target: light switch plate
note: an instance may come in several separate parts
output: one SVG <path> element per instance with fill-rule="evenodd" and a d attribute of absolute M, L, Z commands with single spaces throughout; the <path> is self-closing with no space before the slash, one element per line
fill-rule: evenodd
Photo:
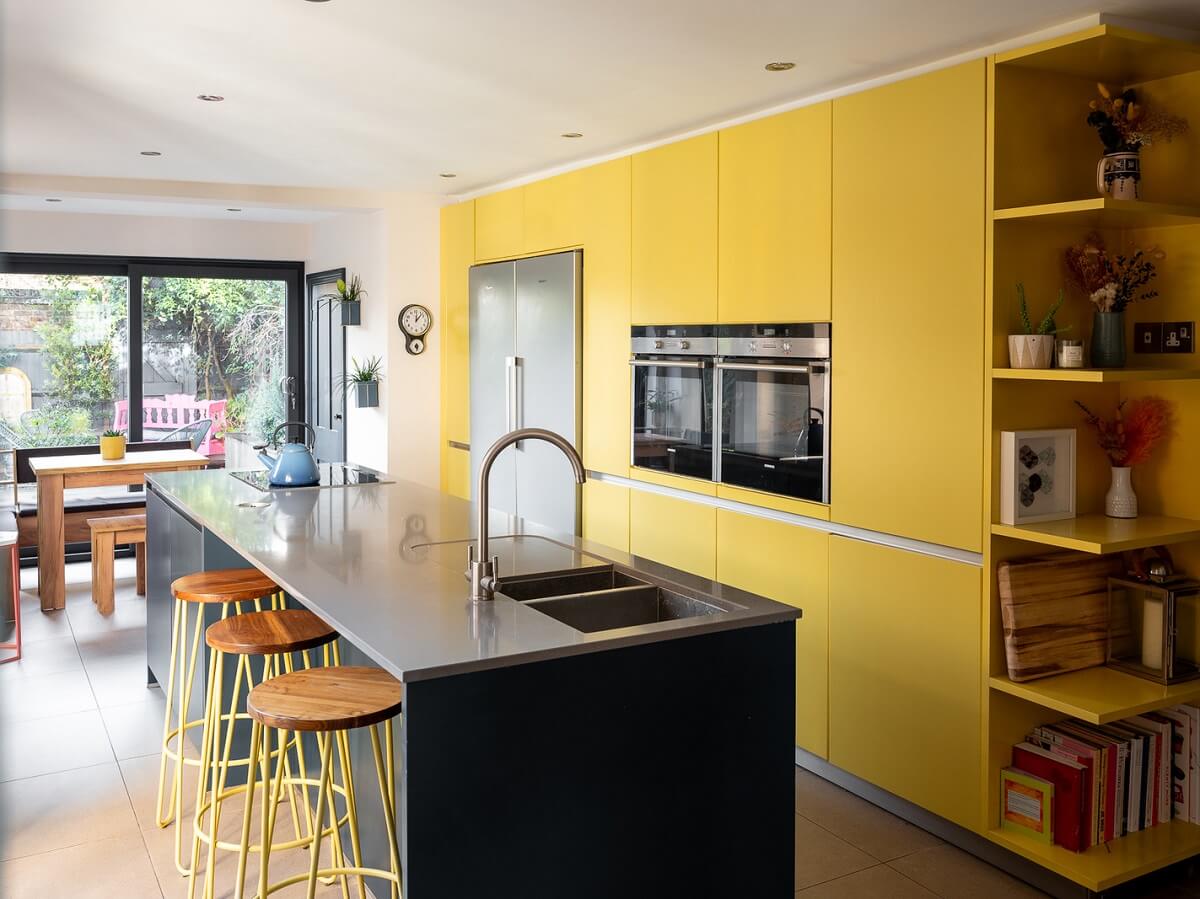
<path fill-rule="evenodd" d="M 1164 325 L 1160 322 L 1137 322 L 1134 326 L 1134 352 L 1139 353 L 1163 353 L 1163 341 Z"/>
<path fill-rule="evenodd" d="M 1162 353 L 1193 353 L 1195 349 L 1195 322 L 1167 322 L 1162 324 L 1163 344 Z"/>

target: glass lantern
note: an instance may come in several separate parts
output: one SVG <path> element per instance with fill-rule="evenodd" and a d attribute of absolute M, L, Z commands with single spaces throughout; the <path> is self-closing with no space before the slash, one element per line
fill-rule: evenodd
<path fill-rule="evenodd" d="M 1200 677 L 1199 653 L 1200 639 L 1200 580 L 1184 577 L 1169 577 L 1160 581 L 1110 577 L 1108 581 L 1108 619 L 1107 666 L 1167 685 Z"/>

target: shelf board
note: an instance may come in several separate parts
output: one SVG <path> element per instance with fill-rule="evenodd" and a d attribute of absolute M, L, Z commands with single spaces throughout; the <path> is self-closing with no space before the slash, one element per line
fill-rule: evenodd
<path fill-rule="evenodd" d="M 997 222 L 1007 221 L 1077 226 L 1081 227 L 1130 229 L 1200 224 L 1200 207 L 1175 204 L 1155 203 L 1137 200 L 1117 200 L 1101 197 L 1080 200 L 998 209 L 993 211 L 993 220 Z"/>
<path fill-rule="evenodd" d="M 1145 369 L 1130 368 L 1120 369 L 1027 369 L 995 368 L 991 371 L 993 379 L 1006 380 L 1022 380 L 1088 383 L 1120 383 L 1124 382 L 1190 380 L 1200 379 L 1200 369 L 1165 369 L 1161 368 Z"/>
<path fill-rule="evenodd" d="M 1056 845 L 1046 845 L 1020 835 L 997 828 L 987 831 L 988 839 L 1097 893 L 1200 853 L 1200 827 L 1180 820 L 1174 821 L 1139 831 L 1079 853 L 1072 852 Z"/>
<path fill-rule="evenodd" d="M 1132 519 L 1115 519 L 1102 514 L 1089 514 L 1070 519 L 1021 525 L 992 524 L 991 534 L 1099 555 L 1154 546 L 1200 540 L 1200 521 L 1166 516 L 1145 515 Z"/>
<path fill-rule="evenodd" d="M 1131 716 L 1200 698 L 1200 679 L 1167 686 L 1107 667 L 1100 666 L 1020 683 L 1014 682 L 1004 675 L 991 676 L 989 684 L 992 688 L 1093 724 L 1106 724 Z"/>
<path fill-rule="evenodd" d="M 997 54 L 995 58 L 997 66 L 1017 66 L 1126 86 L 1200 70 L 1200 46 L 1193 43 L 1167 38 L 1113 25 L 1102 24 L 1082 31 L 1048 40 L 1026 47 Z"/>

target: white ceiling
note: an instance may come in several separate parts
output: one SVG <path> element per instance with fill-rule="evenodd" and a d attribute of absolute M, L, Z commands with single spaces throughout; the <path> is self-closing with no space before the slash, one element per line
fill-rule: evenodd
<path fill-rule="evenodd" d="M 145 216 L 300 224 L 312 223 L 337 214 L 339 210 L 295 207 L 272 207 L 259 204 L 249 204 L 231 208 L 230 203 L 198 202 L 184 202 L 176 200 L 135 199 L 107 196 L 79 196 L 60 192 L 53 194 L 59 202 L 49 203 L 41 193 L 35 194 L 0 193 L 0 210 Z"/>
<path fill-rule="evenodd" d="M 0 73 L 0 167 L 6 172 L 457 193 L 643 143 L 1022 35 L 1097 11 L 1092 0 L 538 0 L 190 0 L 2 0 L 3 20 Z M 1198 0 L 1114 0 L 1103 11 L 1200 30 Z M 797 62 L 792 72 L 768 74 L 762 66 L 773 59 Z M 201 92 L 226 96 L 224 103 L 199 102 Z M 583 131 L 583 140 L 563 140 L 564 131 Z M 160 158 L 141 157 L 140 150 L 159 150 Z M 458 172 L 457 180 L 440 179 L 442 171 Z"/>

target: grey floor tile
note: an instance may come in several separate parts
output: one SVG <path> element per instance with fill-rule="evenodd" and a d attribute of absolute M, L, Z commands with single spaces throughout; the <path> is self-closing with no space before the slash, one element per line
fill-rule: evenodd
<path fill-rule="evenodd" d="M 876 866 L 799 891 L 795 895 L 804 899 L 936 899 L 935 894 L 883 864 Z"/>
<path fill-rule="evenodd" d="M 22 721 L 0 728 L 0 781 L 17 780 L 115 761 L 108 736 L 98 710 L 89 710 L 66 715 Z"/>
<path fill-rule="evenodd" d="M 162 697 L 162 691 L 156 686 L 147 685 L 147 668 L 144 650 L 139 656 L 123 655 L 108 660 L 85 663 L 86 674 L 99 707 L 104 708 L 140 702 L 151 702 Z"/>
<path fill-rule="evenodd" d="M 35 644 L 45 640 L 72 636 L 70 625 L 66 612 L 62 610 L 50 612 L 41 612 L 39 599 L 36 594 L 22 594 L 22 643 L 27 646 Z"/>
<path fill-rule="evenodd" d="M 797 768 L 795 793 L 797 812 L 879 861 L 886 861 L 941 844 L 941 840 L 925 831 L 809 772 Z"/>
<path fill-rule="evenodd" d="M 51 637 L 28 644 L 20 660 L 0 665 L 0 682 L 28 677 L 36 677 L 83 669 L 83 664 L 75 641 L 69 630 L 61 636 Z"/>
<path fill-rule="evenodd" d="M 87 676 L 82 669 L 38 677 L 0 681 L 0 718 L 5 724 L 47 717 L 52 717 L 97 708 L 96 701 Z M 29 652 L 36 652 L 36 647 L 31 647 Z"/>
<path fill-rule="evenodd" d="M 152 694 L 144 701 L 139 701 L 128 704 L 101 707 L 100 714 L 117 760 L 157 754 L 161 750 L 163 722 L 166 703 L 161 691 L 156 688 L 146 691 Z"/>
<path fill-rule="evenodd" d="M 945 899 L 1035 899 L 1047 895 L 983 861 L 950 845 L 944 845 L 924 849 L 889 863 L 891 867 Z"/>
<path fill-rule="evenodd" d="M 112 837 L 0 863 L 0 898 L 5 899 L 40 899 L 68 895 L 63 885 L 70 884 L 69 895 L 74 899 L 159 899 L 162 895 L 148 852 L 140 834 Z"/>
<path fill-rule="evenodd" d="M 796 816 L 795 851 L 795 888 L 799 889 L 834 879 L 876 865 L 875 859 L 801 816 Z"/>

